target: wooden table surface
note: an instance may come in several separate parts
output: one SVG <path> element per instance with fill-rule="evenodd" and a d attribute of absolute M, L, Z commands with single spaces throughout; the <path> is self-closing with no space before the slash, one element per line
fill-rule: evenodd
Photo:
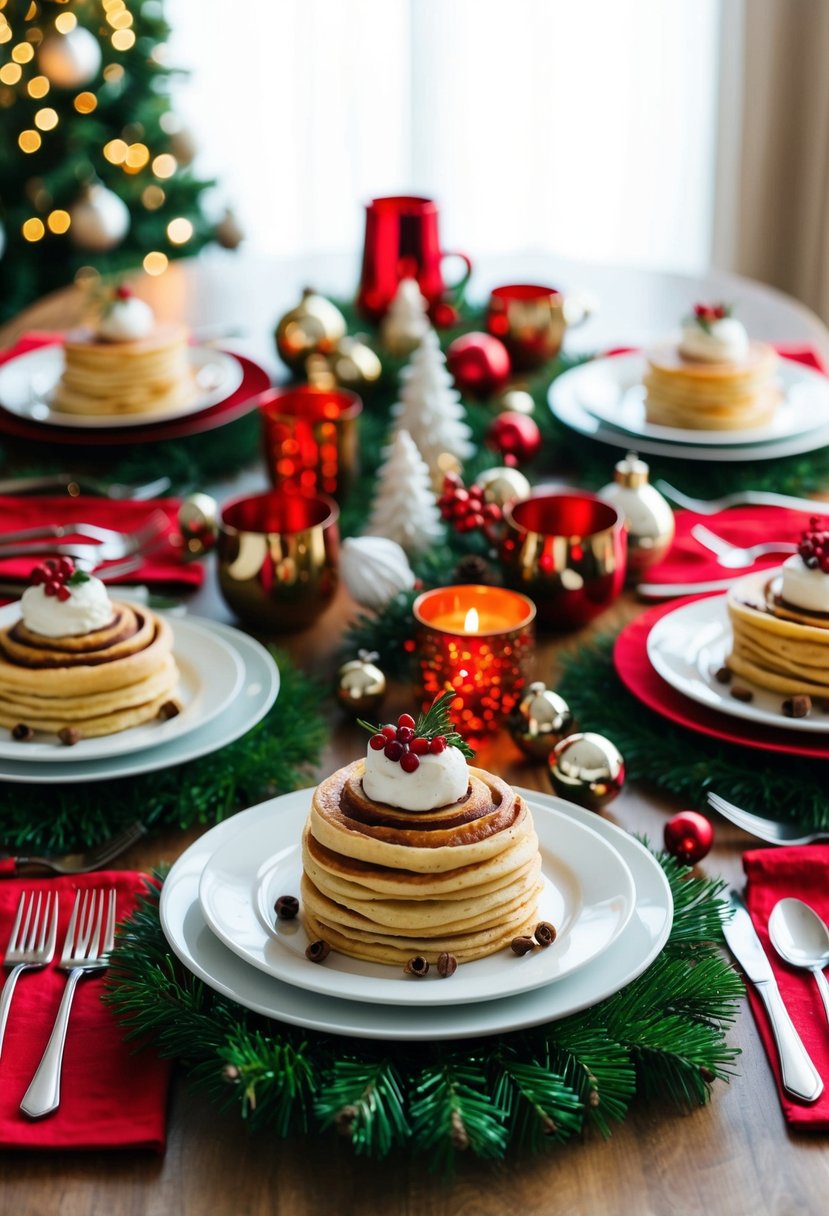
<path fill-rule="evenodd" d="M 823 1216 L 829 1192 L 829 1156 L 826 1136 L 788 1132 L 782 1116 L 771 1074 L 750 1013 L 745 1005 L 729 1040 L 741 1048 L 737 1077 L 728 1085 L 716 1083 L 710 1105 L 688 1113 L 641 1102 L 606 1143 L 595 1132 L 547 1155 L 494 1165 L 462 1157 L 451 1183 L 431 1175 L 422 1163 L 399 1156 L 381 1163 L 356 1159 L 345 1142 L 334 1139 L 281 1142 L 262 1132 L 252 1136 L 236 1113 L 221 1113 L 177 1076 L 171 1095 L 168 1148 L 164 1157 L 142 1152 L 84 1153 L 3 1153 L 0 1212 L 24 1216 L 160 1216 L 168 1215 L 312 1216 L 335 1209 L 340 1216 L 524 1216 L 555 1212 L 584 1216 L 703 1214 L 707 1216 Z M 342 587 L 332 607 L 311 630 L 278 640 L 299 664 L 328 678 L 334 674 L 338 634 L 355 609 Z M 650 789 L 628 786 L 604 814 L 615 823 L 659 842 L 667 815 L 679 809 Z M 550 791 L 544 768 L 527 763 L 504 733 L 478 752 L 478 762 L 516 784 Z M 715 824 L 715 845 L 700 870 L 742 883 L 741 854 L 752 840 L 720 819 Z M 175 859 L 199 831 L 156 833 L 120 860 L 124 868 L 144 868 Z M 0 346 L 27 328 L 70 324 L 79 302 L 70 290 L 42 303 L 0 334 Z M 365 736 L 331 707 L 331 734 L 320 768 L 320 777 L 361 753 Z M 589 631 L 561 640 L 540 636 L 535 655 L 535 676 L 553 682 L 561 652 L 584 641 Z M 191 600 L 193 613 L 230 621 L 209 567 L 205 587 Z M 627 594 L 592 627 L 606 631 L 634 618 L 642 606 Z M 407 707 L 406 690 L 394 688 L 383 712 L 391 715 Z M 247 470 L 237 484 L 264 484 L 260 470 Z M 806 341 L 806 332 L 788 336 Z"/>

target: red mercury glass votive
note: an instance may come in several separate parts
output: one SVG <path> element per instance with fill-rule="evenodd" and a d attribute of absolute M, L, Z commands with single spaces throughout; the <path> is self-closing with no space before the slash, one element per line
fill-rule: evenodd
<path fill-rule="evenodd" d="M 361 398 L 349 390 L 303 384 L 269 390 L 263 397 L 261 403 L 265 464 L 273 487 L 292 487 L 308 492 L 320 491 L 340 501 L 345 497 L 356 473 L 358 448 L 357 420 L 362 410 Z"/>
<path fill-rule="evenodd" d="M 535 605 L 524 595 L 498 587 L 479 585 L 454 585 L 423 593 L 414 601 L 413 610 L 418 627 L 418 658 L 421 693 L 425 709 L 439 694 L 451 689 L 457 694 L 451 708 L 451 714 L 459 732 L 469 740 L 497 731 L 519 700 L 526 682 L 525 667 L 533 646 Z"/>

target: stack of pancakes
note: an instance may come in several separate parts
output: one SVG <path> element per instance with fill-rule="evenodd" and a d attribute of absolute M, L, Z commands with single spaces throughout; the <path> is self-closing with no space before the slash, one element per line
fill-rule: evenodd
<path fill-rule="evenodd" d="M 717 363 L 684 359 L 676 346 L 670 346 L 649 353 L 644 378 L 646 419 L 651 424 L 690 429 L 737 430 L 762 426 L 769 422 L 780 399 L 780 393 L 775 381 L 777 354 L 767 343 L 751 342 L 746 360 Z"/>
<path fill-rule="evenodd" d="M 148 611 L 113 601 L 113 619 L 108 626 L 79 636 L 45 637 L 27 628 L 22 620 L 0 632 L 0 725 L 11 728 L 21 723 L 36 731 L 55 732 L 73 728 L 83 737 L 105 736 L 153 719 L 177 688 L 178 672 L 172 653 L 173 634 L 167 622 Z"/>
<path fill-rule="evenodd" d="M 65 370 L 54 394 L 53 405 L 56 411 L 85 415 L 108 415 L 163 412 L 187 404 L 195 398 L 196 388 L 189 359 L 187 330 L 184 326 L 171 325 L 157 328 L 149 337 L 119 342 L 103 341 L 87 335 L 70 336 L 64 342 Z"/>
<path fill-rule="evenodd" d="M 760 573 L 742 580 L 729 591 L 727 603 L 733 634 L 732 650 L 727 660 L 728 667 L 736 674 L 763 688 L 786 695 L 804 694 L 820 698 L 829 697 L 829 615 L 806 612 L 784 601 L 780 594 L 781 578 Z"/>
<path fill-rule="evenodd" d="M 531 932 L 536 925 L 541 861 L 530 811 L 523 799 L 498 777 L 470 766 L 467 795 L 452 805 L 415 813 L 372 802 L 364 793 L 361 781 L 365 763 L 362 759 L 334 773 L 317 788 L 303 837 L 302 914 L 307 933 L 342 953 L 373 962 L 404 965 L 417 954 L 434 963 L 442 952 L 453 953 L 459 962 L 481 958 L 509 945 L 515 936 Z"/>

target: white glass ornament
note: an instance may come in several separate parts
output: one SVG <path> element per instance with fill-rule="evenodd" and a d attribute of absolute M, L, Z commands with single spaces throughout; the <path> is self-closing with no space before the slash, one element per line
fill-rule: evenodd
<path fill-rule="evenodd" d="M 130 224 L 130 213 L 125 203 L 114 193 L 102 185 L 96 184 L 89 187 L 73 206 L 70 211 L 71 222 L 70 235 L 74 244 L 81 249 L 91 252 L 105 252 L 118 246 L 126 235 Z"/>
<path fill-rule="evenodd" d="M 37 53 L 37 61 L 40 72 L 47 77 L 51 84 L 59 88 L 72 89 L 89 83 L 98 73 L 102 60 L 101 48 L 97 38 L 85 27 L 79 25 L 65 35 L 53 29 L 42 41 Z"/>
<path fill-rule="evenodd" d="M 340 572 L 351 597 L 361 606 L 379 611 L 400 593 L 414 589 L 415 576 L 410 566 L 404 549 L 395 541 L 383 536 L 350 537 L 342 542 L 340 560 Z"/>

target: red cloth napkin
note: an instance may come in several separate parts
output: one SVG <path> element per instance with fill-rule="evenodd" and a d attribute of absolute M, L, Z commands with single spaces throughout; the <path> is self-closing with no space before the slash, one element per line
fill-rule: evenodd
<path fill-rule="evenodd" d="M 829 922 L 829 845 L 816 845 L 763 848 L 744 853 L 743 864 L 747 878 L 746 903 L 779 985 L 781 995 L 796 1028 L 815 1066 L 827 1084 L 820 1098 L 812 1104 L 799 1103 L 782 1090 L 778 1057 L 763 1004 L 752 985 L 747 985 L 750 1004 L 776 1080 L 785 1119 L 794 1126 L 817 1131 L 829 1129 L 829 1027 L 814 977 L 809 972 L 791 967 L 781 959 L 770 942 L 767 927 L 770 914 L 777 901 L 786 897 L 797 897 L 809 904 L 825 921 Z"/>
<path fill-rule="evenodd" d="M 721 580 L 780 565 L 787 555 L 772 554 L 759 558 L 754 565 L 741 571 L 730 570 L 718 564 L 716 556 L 691 535 L 692 527 L 700 523 L 725 540 L 742 547 L 768 540 L 779 540 L 796 543 L 804 529 L 808 527 L 811 513 L 829 521 L 829 503 L 816 503 L 814 513 L 793 510 L 786 508 L 761 506 L 733 507 L 714 515 L 700 515 L 690 511 L 680 510 L 675 513 L 676 534 L 668 554 L 662 561 L 646 570 L 643 576 L 645 582 L 671 585 L 685 583 Z"/>
<path fill-rule="evenodd" d="M 129 500 L 113 500 L 92 496 L 0 496 L 0 542 L 4 533 L 38 525 L 83 522 L 131 533 L 141 526 L 155 510 L 160 509 L 167 515 L 168 524 L 163 534 L 167 544 L 152 552 L 136 570 L 112 582 L 171 584 L 187 587 L 199 587 L 204 580 L 204 568 L 199 562 L 182 562 L 178 538 L 177 514 L 180 503 L 178 499 L 153 500 L 145 502 Z M 41 558 L 28 556 L 20 558 L 0 558 L 0 580 L 28 581 L 32 568 L 40 563 Z"/>
<path fill-rule="evenodd" d="M 67 977 L 54 964 L 43 970 L 24 972 L 19 978 L 10 1009 L 0 1064 L 0 1146 L 7 1148 L 91 1150 L 146 1147 L 163 1153 L 166 1143 L 166 1115 L 171 1063 L 158 1058 L 150 1047 L 137 1051 L 134 1043 L 125 1044 L 122 1030 L 111 1009 L 100 1001 L 106 972 L 82 978 L 76 990 L 68 1027 L 62 1073 L 61 1104 L 55 1113 L 35 1121 L 19 1112 L 19 1104 L 33 1076 L 47 1043 Z M 58 891 L 60 911 L 56 957 L 60 955 L 77 887 L 115 886 L 117 920 L 121 920 L 132 910 L 137 895 L 145 889 L 145 876 L 133 872 L 113 871 L 77 876 L 35 880 L 12 879 L 0 882 L 0 946 L 5 950 L 22 890 Z"/>

